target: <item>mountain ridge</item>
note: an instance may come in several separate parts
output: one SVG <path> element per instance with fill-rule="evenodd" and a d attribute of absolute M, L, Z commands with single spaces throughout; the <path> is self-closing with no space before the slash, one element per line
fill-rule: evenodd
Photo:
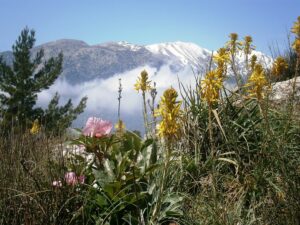
<path fill-rule="evenodd" d="M 198 73 L 204 73 L 210 62 L 211 55 L 215 52 L 202 47 L 194 43 L 180 41 L 159 43 L 147 45 L 139 45 L 130 43 L 125 41 L 99 43 L 101 44 L 90 45 L 83 41 L 74 39 L 59 39 L 54 41 L 45 43 L 34 47 L 32 51 L 33 55 L 43 47 L 46 59 L 57 55 L 62 51 L 64 55 L 64 61 L 61 79 L 65 79 L 69 82 L 75 84 L 96 79 L 106 79 L 116 74 L 125 72 L 139 67 L 148 66 L 156 68 L 158 70 L 164 65 L 168 65 L 175 74 L 186 67 L 190 67 Z M 260 52 L 255 52 L 260 60 L 266 61 L 266 65 L 270 64 L 272 60 L 270 57 Z M 1 54 L 8 63 L 12 63 L 12 52 L 2 52 Z M 244 59 L 242 55 L 238 57 L 237 63 L 242 67 Z"/>

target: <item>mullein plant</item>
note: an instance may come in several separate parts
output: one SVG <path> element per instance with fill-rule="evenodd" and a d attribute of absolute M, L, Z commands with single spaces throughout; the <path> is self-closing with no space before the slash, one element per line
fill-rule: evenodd
<path fill-rule="evenodd" d="M 200 93 L 201 99 L 205 101 L 207 103 L 209 116 L 208 115 L 209 131 L 209 135 L 210 143 L 212 147 L 212 155 L 215 152 L 213 144 L 212 123 L 212 113 L 221 98 L 221 92 L 223 88 L 223 84 L 227 74 L 227 66 L 230 61 L 230 52 L 225 48 L 220 48 L 217 52 L 217 53 L 213 58 L 214 62 L 217 64 L 217 68 L 214 70 L 207 72 L 207 73 L 205 77 L 201 82 L 200 88 L 201 86 Z"/>
<path fill-rule="evenodd" d="M 138 92 L 140 91 L 142 92 L 143 102 L 143 116 L 144 120 L 145 132 L 146 137 L 148 137 L 149 129 L 148 117 L 146 101 L 146 92 L 151 91 L 151 82 L 148 77 L 148 74 L 146 70 L 143 70 L 137 80 L 134 86 L 135 88 Z"/>
<path fill-rule="evenodd" d="M 159 107 L 156 112 L 156 116 L 160 116 L 161 117 L 161 121 L 158 126 L 158 135 L 164 140 L 167 145 L 171 145 L 174 141 L 178 139 L 180 134 L 180 120 L 182 111 L 181 110 L 181 101 L 177 101 L 178 95 L 177 91 L 173 88 L 172 87 L 164 91 L 163 95 L 159 103 Z"/>
<path fill-rule="evenodd" d="M 217 198 L 216 183 L 217 183 L 216 178 L 216 159 L 217 150 L 216 148 L 213 135 L 213 130 L 212 115 L 214 114 L 216 118 L 218 117 L 217 112 L 218 104 L 220 100 L 221 91 L 223 87 L 223 83 L 226 75 L 227 62 L 229 61 L 229 57 L 227 52 L 222 47 L 218 52 L 218 53 L 214 58 L 218 65 L 217 69 L 207 72 L 205 78 L 201 82 L 200 96 L 203 101 L 207 103 L 208 109 L 208 128 L 209 136 L 210 156 L 213 161 L 212 166 L 212 184 L 213 198 L 215 199 Z"/>
<path fill-rule="evenodd" d="M 296 36 L 294 43 L 292 45 L 293 48 L 296 52 L 298 56 L 298 61 L 300 57 L 300 15 L 297 19 L 296 23 L 295 21 L 293 28 L 292 26 L 291 32 L 295 34 Z"/>
<path fill-rule="evenodd" d="M 288 68 L 288 65 L 286 61 L 283 57 L 279 56 L 280 57 L 277 57 L 273 63 L 271 71 L 271 74 L 275 76 L 275 78 L 278 78 L 285 73 Z"/>
<path fill-rule="evenodd" d="M 249 73 L 249 57 L 252 52 L 255 48 L 256 47 L 252 45 L 252 43 L 253 41 L 251 36 L 245 36 L 244 39 L 243 45 L 245 57 L 245 62 L 247 73 Z M 249 75 L 250 74 L 247 74 L 247 78 Z"/>
<path fill-rule="evenodd" d="M 217 66 L 217 71 L 216 71 L 219 78 L 224 79 L 226 77 L 227 71 L 227 65 L 230 60 L 230 56 L 228 50 L 227 52 L 226 48 L 220 48 L 217 52 L 217 54 L 213 56 L 213 60 L 216 62 Z"/>
<path fill-rule="evenodd" d="M 30 133 L 34 135 L 40 132 L 41 128 L 41 127 L 39 123 L 38 119 L 37 119 L 35 120 L 34 121 L 32 127 L 30 130 Z"/>
<path fill-rule="evenodd" d="M 293 86 L 293 93 L 291 97 L 291 101 L 293 101 L 294 97 L 294 95 L 296 87 L 296 80 L 298 75 L 299 77 L 300 63 L 300 16 L 299 16 L 294 24 L 294 25 L 291 30 L 291 32 L 295 34 L 295 40 L 293 44 L 292 43 L 292 47 L 295 51 L 297 55 L 297 58 L 296 67 L 294 79 Z"/>
<path fill-rule="evenodd" d="M 249 95 L 249 97 L 252 97 L 258 100 L 259 102 L 265 97 L 267 89 L 265 88 L 268 86 L 268 82 L 266 78 L 266 74 L 261 64 L 256 64 L 252 73 L 248 80 L 246 85 L 244 86 L 248 88 L 247 91 Z"/>
<path fill-rule="evenodd" d="M 249 62 L 249 57 L 254 49 L 255 49 L 255 46 L 251 43 L 253 43 L 253 41 L 252 37 L 248 35 L 244 37 L 244 41 L 239 41 L 238 38 L 238 34 L 234 33 L 229 34 L 230 40 L 226 43 L 226 47 L 230 54 L 230 59 L 231 69 L 235 77 L 236 83 L 239 90 L 242 91 L 242 86 L 243 88 L 244 81 L 240 73 L 237 68 L 236 61 L 236 55 L 242 50 L 245 56 L 246 75 L 246 79 L 250 74 L 251 73 L 250 69 L 251 68 L 253 72 L 254 66 L 253 62 L 254 64 L 257 60 L 257 58 L 254 54 L 251 58 Z M 250 62 L 250 67 L 249 69 L 249 64 Z"/>
<path fill-rule="evenodd" d="M 156 117 L 161 117 L 161 121 L 158 125 L 158 135 L 162 141 L 162 146 L 165 151 L 161 153 L 165 154 L 163 161 L 163 167 L 162 176 L 160 180 L 158 195 L 158 199 L 155 204 L 154 208 L 152 212 L 152 218 L 155 220 L 157 219 L 157 216 L 161 210 L 162 205 L 163 201 L 163 193 L 166 187 L 167 179 L 167 175 L 169 172 L 173 147 L 175 143 L 179 140 L 181 132 L 182 113 L 181 106 L 182 102 L 177 100 L 178 94 L 176 90 L 172 87 L 164 91 L 164 92 L 159 103 L 159 108 L 155 111 Z M 157 223 L 158 221 L 153 221 Z"/>
<path fill-rule="evenodd" d="M 232 70 L 234 74 L 238 88 L 241 89 L 242 85 L 242 79 L 240 75 L 237 70 L 236 61 L 236 56 L 238 52 L 242 49 L 243 44 L 238 39 L 238 34 L 236 33 L 232 33 L 229 35 L 230 39 L 226 44 L 226 47 L 230 53 L 231 67 Z"/>
<path fill-rule="evenodd" d="M 294 112 L 294 108 L 295 98 L 296 88 L 297 78 L 299 77 L 300 73 L 300 27 L 300 16 L 299 16 L 293 26 L 291 30 L 291 34 L 292 32 L 295 36 L 295 39 L 291 46 L 292 50 L 294 50 L 296 57 L 295 67 L 295 71 L 293 75 L 290 77 L 293 77 L 293 79 L 291 83 L 291 91 L 289 95 L 288 102 L 287 113 L 286 113 L 288 117 L 293 117 Z M 288 124 L 287 122 L 287 126 L 285 130 L 289 129 L 288 128 Z M 289 69 L 291 68 L 286 67 L 285 70 Z M 289 65 L 291 65 L 290 62 Z"/>
<path fill-rule="evenodd" d="M 257 62 L 257 57 L 254 53 L 251 57 L 250 62 L 250 68 L 253 73 L 255 66 Z"/>
<path fill-rule="evenodd" d="M 265 119 L 265 123 L 267 130 L 269 130 L 268 113 L 268 99 L 267 97 L 267 101 L 263 101 L 269 93 L 271 93 L 272 89 L 271 85 L 267 79 L 266 72 L 262 65 L 258 63 L 256 63 L 252 72 L 252 73 L 244 86 L 244 90 L 245 88 L 247 93 L 245 98 L 252 99 L 256 99 L 261 113 Z"/>

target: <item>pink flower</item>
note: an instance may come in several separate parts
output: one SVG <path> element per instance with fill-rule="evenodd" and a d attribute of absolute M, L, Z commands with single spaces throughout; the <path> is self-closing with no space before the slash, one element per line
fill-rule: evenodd
<path fill-rule="evenodd" d="M 81 175 L 76 178 L 78 178 L 78 182 L 81 184 L 84 184 L 85 180 L 86 177 L 83 175 Z"/>
<path fill-rule="evenodd" d="M 67 185 L 71 185 L 73 186 L 77 184 L 78 182 L 77 177 L 75 173 L 76 172 L 67 172 L 65 175 L 65 181 Z"/>
<path fill-rule="evenodd" d="M 65 175 L 65 181 L 67 185 L 71 185 L 73 186 L 79 183 L 82 184 L 84 184 L 85 180 L 86 177 L 84 175 L 76 176 L 75 172 L 67 172 Z"/>
<path fill-rule="evenodd" d="M 98 137 L 100 137 L 109 134 L 112 128 L 112 123 L 108 121 L 102 120 L 101 118 L 91 117 L 87 120 L 85 128 L 83 129 L 83 133 L 85 136 Z"/>

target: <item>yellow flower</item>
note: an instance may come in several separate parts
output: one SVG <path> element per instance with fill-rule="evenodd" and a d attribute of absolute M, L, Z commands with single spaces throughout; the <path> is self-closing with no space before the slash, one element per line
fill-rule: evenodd
<path fill-rule="evenodd" d="M 250 96 L 251 97 L 258 98 L 256 99 L 261 100 L 264 96 L 264 91 L 266 91 L 265 87 L 266 88 L 268 84 L 268 83 L 266 79 L 265 73 L 263 68 L 262 65 L 258 64 L 255 67 L 253 72 L 248 80 L 248 83 L 244 86 L 249 87 L 248 92 Z"/>
<path fill-rule="evenodd" d="M 223 83 L 223 79 L 219 77 L 217 70 L 214 70 L 207 73 L 204 80 L 201 81 L 201 98 L 205 100 L 209 105 L 211 105 L 219 100 L 219 93 L 221 89 Z"/>
<path fill-rule="evenodd" d="M 242 43 L 238 41 L 238 34 L 236 33 L 232 33 L 228 36 L 230 37 L 230 41 L 228 41 L 226 45 L 229 50 L 233 56 L 239 49 L 240 51 L 242 44 Z"/>
<path fill-rule="evenodd" d="M 37 134 L 40 130 L 40 126 L 38 120 L 36 119 L 33 123 L 31 130 L 30 128 L 30 133 L 33 134 Z"/>
<path fill-rule="evenodd" d="M 181 114 L 182 112 L 180 108 L 181 106 L 181 101 L 177 101 L 178 94 L 177 93 L 175 89 L 171 87 L 171 88 L 167 89 L 164 93 L 160 100 L 159 107 L 156 112 L 156 116 L 161 116 L 161 121 L 158 126 L 158 132 L 159 136 L 169 141 L 171 141 L 178 138 L 179 137 L 180 129 L 180 122 Z"/>
<path fill-rule="evenodd" d="M 280 57 L 277 57 L 273 64 L 272 70 L 272 74 L 277 76 L 282 75 L 284 71 L 288 68 L 288 65 L 286 61 L 283 57 L 279 56 Z"/>
<path fill-rule="evenodd" d="M 236 33 L 231 33 L 229 36 L 232 41 L 237 41 L 238 37 L 238 34 Z"/>
<path fill-rule="evenodd" d="M 140 75 L 140 77 L 138 77 L 138 79 L 135 85 L 133 86 L 135 86 L 135 90 L 139 91 L 140 89 L 143 92 L 145 92 L 149 90 L 151 90 L 151 86 L 150 85 L 151 81 L 148 80 L 148 72 L 147 74 L 146 70 L 143 70 Z"/>
<path fill-rule="evenodd" d="M 245 36 L 244 39 L 244 52 L 247 56 L 248 55 L 252 52 L 251 51 L 255 49 L 256 48 L 252 45 L 252 41 L 253 41 L 251 36 Z"/>
<path fill-rule="evenodd" d="M 116 133 L 121 134 L 123 134 L 125 132 L 126 128 L 125 124 L 122 120 L 118 120 L 118 121 L 115 125 Z"/>
<path fill-rule="evenodd" d="M 298 53 L 299 56 L 300 54 L 300 39 L 296 39 L 293 44 L 292 46 L 294 50 Z"/>
<path fill-rule="evenodd" d="M 215 56 L 213 56 L 214 61 L 217 63 L 217 73 L 220 78 L 221 78 L 225 77 L 227 70 L 227 64 L 229 61 L 230 60 L 228 52 L 225 48 L 220 48 Z"/>
<path fill-rule="evenodd" d="M 257 57 L 254 53 L 254 56 L 253 54 L 250 60 L 250 67 L 253 72 L 254 69 L 257 61 Z"/>
<path fill-rule="evenodd" d="M 291 30 L 291 32 L 295 34 L 296 36 L 296 38 L 292 46 L 295 51 L 297 52 L 299 58 L 300 56 L 300 15 L 297 19 L 297 20 L 294 24 L 294 25 Z"/>
<path fill-rule="evenodd" d="M 220 48 L 217 52 L 217 53 L 213 58 L 217 64 L 222 63 L 227 63 L 229 60 L 229 55 L 226 49 L 224 48 Z"/>
<path fill-rule="evenodd" d="M 299 39 L 300 37 L 300 15 L 297 19 L 297 20 L 294 24 L 294 25 L 291 30 L 291 32 L 297 35 Z"/>

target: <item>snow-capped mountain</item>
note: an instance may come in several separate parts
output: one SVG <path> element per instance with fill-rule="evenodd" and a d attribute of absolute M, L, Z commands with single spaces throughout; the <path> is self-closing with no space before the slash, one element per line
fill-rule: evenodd
<path fill-rule="evenodd" d="M 204 48 L 202 48 L 197 45 L 193 43 L 184 42 L 176 41 L 178 42 L 173 42 L 154 44 L 145 46 L 145 48 L 149 50 L 151 52 L 157 55 L 163 55 L 169 58 L 175 62 L 182 66 L 190 66 L 196 68 L 200 66 L 201 68 L 201 63 L 206 62 L 206 59 L 210 57 L 211 53 L 211 51 Z"/>
<path fill-rule="evenodd" d="M 105 79 L 119 73 L 122 73 L 143 66 L 149 66 L 159 70 L 162 66 L 167 65 L 176 74 L 184 68 L 192 68 L 194 72 L 201 73 L 205 72 L 210 62 L 212 51 L 201 47 L 193 43 L 183 42 L 180 41 L 147 45 L 146 46 L 133 44 L 124 41 L 118 42 L 111 42 L 95 45 L 89 45 L 82 41 L 66 39 L 61 39 L 38 46 L 33 49 L 33 53 L 42 48 L 45 50 L 45 58 L 55 56 L 62 51 L 64 55 L 64 59 L 63 72 L 61 77 L 74 84 L 92 80 L 96 78 Z M 267 67 L 272 62 L 271 58 L 259 52 L 253 52 Z M 245 60 L 242 53 L 237 58 L 237 63 L 243 69 Z M 3 55 L 7 62 L 12 62 L 12 52 L 4 52 Z"/>

